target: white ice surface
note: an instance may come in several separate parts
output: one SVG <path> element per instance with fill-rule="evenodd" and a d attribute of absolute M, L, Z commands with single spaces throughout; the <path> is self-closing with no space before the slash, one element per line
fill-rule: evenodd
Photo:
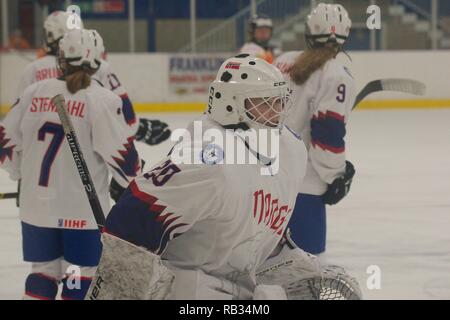
<path fill-rule="evenodd" d="M 366 299 L 450 299 L 450 110 L 362 111 L 353 113 L 348 126 L 348 157 L 354 164 L 357 171 L 350 195 L 341 203 L 328 209 L 328 236 L 327 261 L 344 265 L 359 280 Z M 22 261 L 20 226 L 17 209 L 13 200 L 0 200 L 0 299 L 20 299 L 23 291 L 24 281 L 30 266 Z M 155 118 L 168 122 L 172 129 L 181 128 L 198 115 L 192 113 L 178 114 L 163 113 L 141 115 L 148 118 Z M 171 143 L 167 142 L 155 147 L 150 147 L 137 143 L 138 149 L 146 160 L 148 168 L 169 151 Z M 368 275 L 365 270 L 372 265 L 377 265 L 381 270 L 381 290 L 369 290 L 366 285 Z M 4 171 L 0 171 L 0 192 L 15 192 L 15 183 L 10 181 Z"/>

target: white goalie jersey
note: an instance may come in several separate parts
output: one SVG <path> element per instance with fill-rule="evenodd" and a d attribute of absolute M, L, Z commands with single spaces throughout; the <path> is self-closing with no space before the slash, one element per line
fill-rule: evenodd
<path fill-rule="evenodd" d="M 40 227 L 79 229 L 97 229 L 86 195 L 71 154 L 55 107 L 50 100 L 54 95 L 61 94 L 65 97 L 68 113 L 71 118 L 101 203 L 104 212 L 108 212 L 110 207 L 108 189 L 109 184 L 108 173 L 110 171 L 120 185 L 126 187 L 135 176 L 140 173 L 140 161 L 131 136 L 117 110 L 121 109 L 121 101 L 115 94 L 94 84 L 89 87 L 74 94 L 68 92 L 65 81 L 52 79 L 36 83 L 28 87 L 17 103 L 0 125 L 0 166 L 8 171 L 13 180 L 21 179 L 20 206 L 21 221 Z"/>
<path fill-rule="evenodd" d="M 254 153 L 247 148 L 238 133 L 224 129 L 204 116 L 201 120 L 203 132 L 212 129 L 231 139 L 238 150 L 247 150 L 247 155 L 253 158 L 255 164 L 223 164 L 228 149 L 198 140 L 191 123 L 181 143 L 174 148 L 171 154 L 150 171 L 135 179 L 119 201 L 112 209 L 106 223 L 107 232 L 112 234 L 161 256 L 163 260 L 175 274 L 175 286 L 170 299 L 251 299 L 256 282 L 255 271 L 272 252 L 282 237 L 295 204 L 298 189 L 302 182 L 306 164 L 306 150 L 303 142 L 286 127 L 282 130 L 279 141 L 279 170 L 272 175 L 262 175 L 260 170 L 268 166 L 268 162 L 258 161 Z M 175 155 L 192 155 L 195 164 L 176 164 Z M 194 137 L 193 143 L 189 138 Z"/>
<path fill-rule="evenodd" d="M 354 80 L 348 68 L 337 58 L 329 60 L 322 68 L 314 72 L 303 85 L 296 85 L 290 78 L 289 73 L 296 59 L 302 53 L 298 51 L 283 53 L 274 64 L 281 70 L 286 80 L 290 85 L 292 92 L 293 107 L 287 120 L 287 125 L 301 134 L 308 150 L 308 159 L 307 170 L 304 183 L 298 192 L 315 195 L 322 195 L 327 189 L 327 184 L 331 184 L 333 180 L 345 172 L 345 146 L 346 124 L 350 115 L 356 94 Z"/>

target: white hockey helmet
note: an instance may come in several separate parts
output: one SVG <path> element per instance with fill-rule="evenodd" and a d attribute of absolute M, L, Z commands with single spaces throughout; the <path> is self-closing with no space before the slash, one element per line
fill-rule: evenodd
<path fill-rule="evenodd" d="M 92 29 L 90 30 L 89 30 L 92 34 L 94 38 L 94 42 L 96 49 L 96 62 L 98 66 L 99 67 L 100 67 L 101 61 L 103 58 L 105 54 L 105 49 L 103 39 L 99 33 L 96 30 Z"/>
<path fill-rule="evenodd" d="M 260 15 L 256 15 L 251 18 L 249 22 L 249 25 L 252 31 L 254 31 L 254 29 L 262 27 L 266 27 L 271 29 L 273 28 L 273 24 L 271 19 L 267 15 L 261 14 Z"/>
<path fill-rule="evenodd" d="M 59 43 L 60 54 L 60 59 L 64 60 L 65 63 L 72 66 L 85 66 L 95 70 L 99 67 L 96 62 L 97 53 L 97 49 L 95 45 L 95 40 L 93 35 L 91 31 L 84 29 L 73 29 L 66 33 Z"/>
<path fill-rule="evenodd" d="M 211 119 L 217 122 L 226 128 L 281 128 L 286 117 L 289 107 L 289 88 L 283 77 L 282 73 L 274 66 L 262 59 L 252 57 L 247 54 L 242 54 L 228 59 L 221 65 L 216 78 L 210 85 L 208 106 L 206 113 Z"/>
<path fill-rule="evenodd" d="M 249 31 L 250 39 L 255 42 L 258 43 L 257 39 L 255 39 L 255 30 L 258 28 L 267 28 L 271 30 L 271 35 L 273 31 L 273 24 L 271 18 L 268 16 L 263 14 L 259 14 L 252 17 L 249 21 Z M 261 45 L 266 45 L 269 40 L 268 38 L 267 40 L 263 41 L 262 41 Z"/>
<path fill-rule="evenodd" d="M 305 34 L 308 46 L 311 47 L 321 46 L 327 43 L 334 43 L 341 47 L 345 43 L 349 35 L 352 23 L 346 10 L 341 4 L 328 4 L 320 3 L 308 16 L 306 22 L 306 30 Z"/>
<path fill-rule="evenodd" d="M 44 32 L 45 42 L 47 47 L 49 51 L 54 51 L 55 55 L 58 47 L 58 41 L 63 37 L 65 33 L 69 31 L 70 22 L 68 22 L 71 16 L 68 12 L 64 11 L 54 11 L 45 19 L 44 26 Z M 80 18 L 78 22 L 80 28 L 83 28 L 83 25 Z"/>

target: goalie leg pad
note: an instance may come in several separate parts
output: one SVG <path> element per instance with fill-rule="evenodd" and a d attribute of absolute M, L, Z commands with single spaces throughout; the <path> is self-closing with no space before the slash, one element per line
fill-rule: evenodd
<path fill-rule="evenodd" d="M 172 289 L 174 277 L 173 273 L 162 263 L 160 257 L 142 248 L 132 244 L 112 235 L 104 233 L 102 236 L 103 249 L 102 256 L 97 271 L 86 296 L 86 299 L 93 300 L 157 300 L 167 299 Z"/>

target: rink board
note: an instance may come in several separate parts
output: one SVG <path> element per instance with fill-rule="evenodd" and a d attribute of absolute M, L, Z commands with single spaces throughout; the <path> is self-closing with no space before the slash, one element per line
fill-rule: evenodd
<path fill-rule="evenodd" d="M 450 99 L 418 99 L 414 100 L 369 100 L 363 101 L 358 105 L 357 110 L 370 110 L 403 109 L 437 109 L 450 108 Z M 206 103 L 196 102 L 184 103 L 178 102 L 166 103 L 134 103 L 133 105 L 136 112 L 141 113 L 145 113 L 154 112 L 158 113 L 167 112 L 203 112 L 206 107 Z M 0 115 L 5 115 L 8 111 L 10 107 L 7 105 L 0 105 Z"/>

